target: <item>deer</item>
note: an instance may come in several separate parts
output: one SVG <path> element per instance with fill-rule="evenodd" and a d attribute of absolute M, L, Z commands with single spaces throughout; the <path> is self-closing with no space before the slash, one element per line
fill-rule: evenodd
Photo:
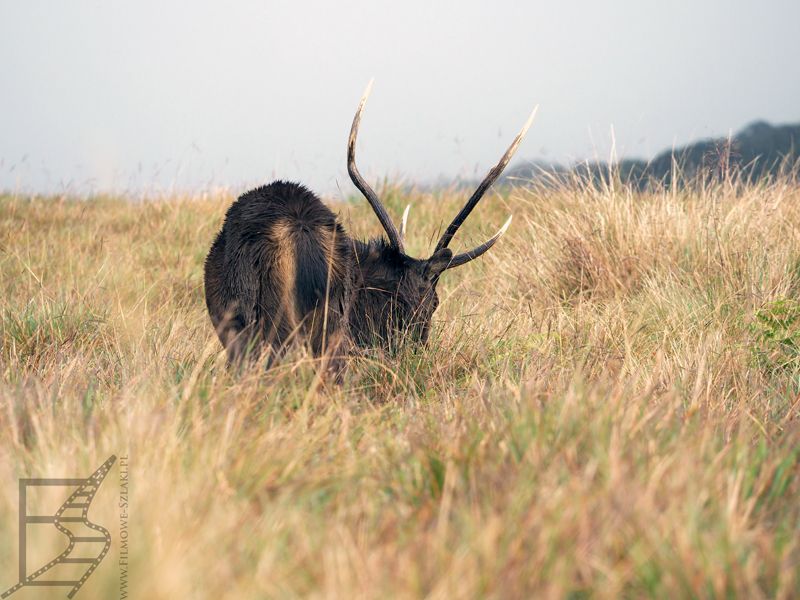
<path fill-rule="evenodd" d="M 488 173 L 440 237 L 431 256 L 417 259 L 404 252 L 410 205 L 403 211 L 399 231 L 379 198 L 356 167 L 356 142 L 364 108 L 372 87 L 371 81 L 357 106 L 347 144 L 347 170 L 352 181 L 370 205 L 386 235 L 365 240 L 351 238 L 337 216 L 312 191 L 297 183 L 277 180 L 241 195 L 228 209 L 221 229 L 213 242 L 204 264 L 205 299 L 211 322 L 227 356 L 229 365 L 244 365 L 246 358 L 268 355 L 266 365 L 270 366 L 295 341 L 302 341 L 340 381 L 347 357 L 357 350 L 375 347 L 390 349 L 403 339 L 427 345 L 433 316 L 439 304 L 437 285 L 445 271 L 465 265 L 486 253 L 504 234 L 512 223 L 512 214 L 491 238 L 470 250 L 455 255 L 449 247 L 453 237 L 510 161 L 532 123 L 536 108 L 497 164 Z"/>

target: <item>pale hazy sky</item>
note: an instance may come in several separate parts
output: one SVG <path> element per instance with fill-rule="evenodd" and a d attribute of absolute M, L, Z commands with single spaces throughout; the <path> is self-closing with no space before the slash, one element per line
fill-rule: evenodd
<path fill-rule="evenodd" d="M 69 1 L 5 0 L 0 5 L 0 188 L 33 191 L 148 191 L 225 186 L 237 191 L 276 178 L 296 179 L 327 195 L 351 190 L 345 168 L 346 137 L 358 99 L 370 77 L 376 79 L 360 130 L 359 165 L 369 179 L 387 175 L 428 182 L 438 176 L 480 176 L 498 158 L 536 103 L 540 112 L 517 157 L 567 162 L 610 153 L 613 127 L 618 155 L 648 158 L 663 149 L 698 138 L 735 131 L 758 117 L 777 123 L 800 121 L 800 0 L 661 0 L 494 2 L 414 0 L 393 1 L 255 2 L 73 0 Z"/>

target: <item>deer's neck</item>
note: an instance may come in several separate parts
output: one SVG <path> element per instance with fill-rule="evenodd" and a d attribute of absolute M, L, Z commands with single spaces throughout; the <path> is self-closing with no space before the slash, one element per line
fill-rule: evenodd
<path fill-rule="evenodd" d="M 354 286 L 350 314 L 350 326 L 356 343 L 362 346 L 384 344 L 391 338 L 393 331 L 397 329 L 402 311 L 398 310 L 402 299 L 398 297 L 398 287 L 401 275 L 398 253 L 382 240 L 371 240 L 367 242 L 354 242 L 354 257 L 355 261 Z"/>

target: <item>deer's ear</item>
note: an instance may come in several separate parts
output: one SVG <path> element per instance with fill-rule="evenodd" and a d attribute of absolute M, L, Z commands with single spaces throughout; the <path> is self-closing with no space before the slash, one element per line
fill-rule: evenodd
<path fill-rule="evenodd" d="M 426 261 L 425 272 L 426 277 L 431 280 L 436 279 L 449 265 L 452 258 L 452 251 L 448 248 L 444 248 L 437 251 Z"/>

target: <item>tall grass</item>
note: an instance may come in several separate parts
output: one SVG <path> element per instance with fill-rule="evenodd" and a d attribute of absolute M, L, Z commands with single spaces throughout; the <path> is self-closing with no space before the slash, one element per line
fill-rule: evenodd
<path fill-rule="evenodd" d="M 0 588 L 17 582 L 17 478 L 87 476 L 112 453 L 130 460 L 130 598 L 388 597 L 799 597 L 800 576 L 800 187 L 783 181 L 755 186 L 731 183 L 639 193 L 610 180 L 606 185 L 523 189 L 487 198 L 457 238 L 455 248 L 479 240 L 513 211 L 516 220 L 504 239 L 485 257 L 443 276 L 431 344 L 389 357 L 376 352 L 351 360 L 343 387 L 322 385 L 308 356 L 298 352 L 272 371 L 230 375 L 206 314 L 202 293 L 202 261 L 232 196 L 173 198 L 135 204 L 112 198 L 66 200 L 0 197 Z M 460 193 L 419 194 L 390 189 L 385 193 L 393 215 L 411 201 L 409 252 L 424 256 L 463 200 Z M 114 470 L 91 507 L 92 520 L 110 529 L 116 546 L 76 597 L 119 598 L 118 484 Z M 353 233 L 367 235 L 380 229 L 364 202 L 336 206 Z M 50 597 L 39 588 L 24 598 Z"/>

